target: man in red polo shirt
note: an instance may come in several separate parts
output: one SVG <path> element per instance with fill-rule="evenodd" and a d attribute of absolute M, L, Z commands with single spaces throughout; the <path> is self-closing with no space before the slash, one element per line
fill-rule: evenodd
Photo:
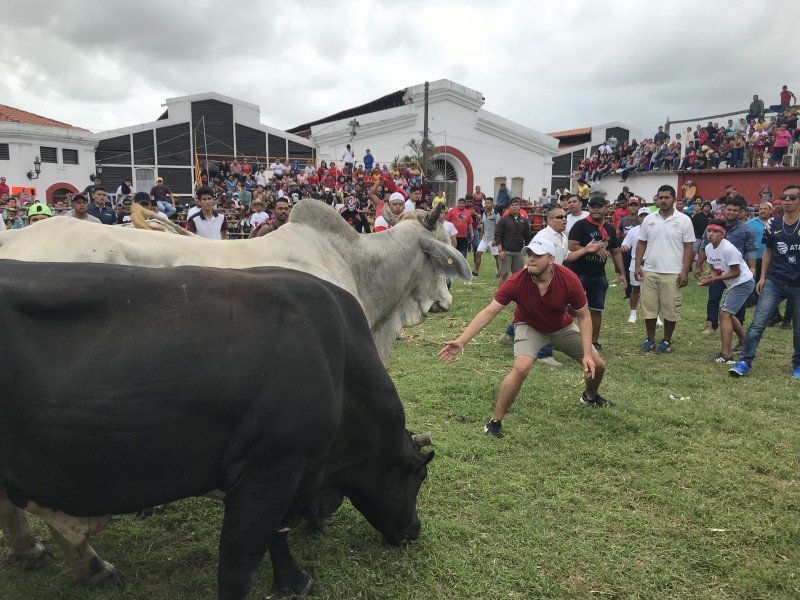
<path fill-rule="evenodd" d="M 513 275 L 500 287 L 491 303 L 477 314 L 457 340 L 448 341 L 439 353 L 440 360 L 447 362 L 456 357 L 468 342 L 493 320 L 512 300 L 516 302 L 514 321 L 516 325 L 514 346 L 515 360 L 513 368 L 500 385 L 494 410 L 485 427 L 485 433 L 499 439 L 503 437 L 502 419 L 514 401 L 535 360 L 538 350 L 550 344 L 583 365 L 586 388 L 580 399 L 582 404 L 594 407 L 614 407 L 613 403 L 606 401 L 598 392 L 606 364 L 592 346 L 592 325 L 586 297 L 579 279 L 568 269 L 555 263 L 556 249 L 550 240 L 536 238 L 522 251 L 526 256 L 526 267 Z M 578 319 L 578 327 L 568 312 L 570 307 Z"/>

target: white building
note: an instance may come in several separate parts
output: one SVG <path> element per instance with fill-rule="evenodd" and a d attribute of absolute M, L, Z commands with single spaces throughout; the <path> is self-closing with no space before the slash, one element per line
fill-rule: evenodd
<path fill-rule="evenodd" d="M 235 155 L 240 161 L 269 163 L 276 158 L 306 160 L 313 159 L 313 148 L 308 140 L 262 124 L 260 120 L 260 110 L 257 105 L 212 92 L 166 99 L 164 112 L 154 121 L 98 133 L 99 143 L 96 153 L 97 162 L 102 168 L 103 182 L 115 189 L 127 177 L 132 179 L 134 190 L 149 191 L 159 175 L 175 195 L 192 196 L 196 184 L 197 168 L 206 158 L 210 161 L 231 160 Z"/>
<path fill-rule="evenodd" d="M 489 196 L 494 195 L 501 182 L 505 182 L 516 196 L 528 199 L 538 198 L 541 189 L 551 184 L 553 158 L 558 152 L 558 142 L 553 138 L 483 110 L 484 94 L 444 79 L 429 83 L 428 105 L 429 119 L 429 137 L 437 151 L 429 161 L 428 175 L 435 188 L 445 188 L 448 204 L 479 187 Z M 421 141 L 424 126 L 425 88 L 424 84 L 403 89 L 363 105 L 293 128 L 288 131 L 308 137 L 317 149 L 317 160 L 334 160 L 339 166 L 348 142 L 354 148 L 357 163 L 361 163 L 366 150 L 370 150 L 378 164 L 390 164 L 397 158 L 411 153 L 405 146 L 411 139 Z M 359 124 L 351 136 L 351 122 L 355 119 Z"/>
<path fill-rule="evenodd" d="M 22 191 L 50 204 L 70 192 L 75 193 L 90 183 L 89 177 L 95 170 L 95 149 L 98 137 L 90 131 L 5 105 L 0 105 L 0 176 L 6 177 L 6 183 L 14 194 Z M 38 159 L 40 163 L 38 175 L 35 166 Z"/>

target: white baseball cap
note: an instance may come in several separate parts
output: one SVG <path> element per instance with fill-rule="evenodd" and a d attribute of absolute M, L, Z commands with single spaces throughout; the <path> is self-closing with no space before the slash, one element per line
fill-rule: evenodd
<path fill-rule="evenodd" d="M 390 195 L 389 199 L 389 203 L 400 201 L 401 202 L 405 202 L 405 197 L 402 193 L 398 192 L 395 192 Z"/>
<path fill-rule="evenodd" d="M 540 256 L 545 254 L 549 254 L 554 257 L 556 253 L 555 247 L 552 242 L 546 239 L 533 239 L 523 250 L 524 254 L 530 252 Z"/>
<path fill-rule="evenodd" d="M 650 210 L 648 207 L 643 207 L 638 210 L 637 215 L 649 215 L 651 211 Z"/>

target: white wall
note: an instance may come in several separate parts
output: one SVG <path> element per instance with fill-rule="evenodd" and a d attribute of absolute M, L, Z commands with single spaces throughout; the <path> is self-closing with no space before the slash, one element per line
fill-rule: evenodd
<path fill-rule="evenodd" d="M 37 199 L 44 201 L 46 190 L 52 185 L 58 183 L 68 183 L 81 190 L 90 184 L 89 175 L 95 172 L 94 151 L 97 144 L 96 135 L 87 131 L 54 127 L 48 127 L 15 123 L 0 123 L 0 141 L 9 145 L 10 161 L 0 161 L 0 175 L 5 176 L 7 185 L 11 188 L 18 186 L 36 188 Z M 34 169 L 34 158 L 41 155 L 40 146 L 57 148 L 57 163 L 42 163 L 38 179 L 29 180 L 25 174 Z M 78 165 L 67 165 L 63 163 L 63 148 L 78 150 Z"/>
<path fill-rule="evenodd" d="M 626 182 L 619 182 L 619 176 L 612 175 L 605 177 L 598 183 L 592 185 L 591 189 L 592 193 L 599 192 L 604 192 L 606 198 L 609 202 L 613 202 L 622 191 L 623 186 L 628 186 L 630 191 L 639 196 L 645 199 L 648 203 L 652 203 L 653 199 L 661 185 L 670 185 L 678 191 L 677 185 L 678 181 L 678 175 L 674 173 L 657 173 L 637 174 L 631 175 Z"/>

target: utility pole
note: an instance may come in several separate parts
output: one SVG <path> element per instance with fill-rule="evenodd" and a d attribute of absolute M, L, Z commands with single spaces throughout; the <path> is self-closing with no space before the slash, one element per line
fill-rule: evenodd
<path fill-rule="evenodd" d="M 429 86 L 429 84 L 427 80 L 424 87 L 424 125 L 422 145 L 423 153 L 423 171 L 422 175 L 427 177 L 428 165 L 428 155 L 427 150 L 429 143 L 428 136 L 429 132 L 428 121 Z"/>

